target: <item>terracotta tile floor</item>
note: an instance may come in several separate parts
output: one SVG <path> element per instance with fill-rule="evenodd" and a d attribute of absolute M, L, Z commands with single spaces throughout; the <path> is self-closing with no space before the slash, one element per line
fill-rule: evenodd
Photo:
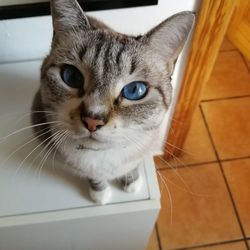
<path fill-rule="evenodd" d="M 158 168 L 159 182 L 162 188 L 162 208 L 154 231 L 151 237 L 147 250 L 193 249 L 202 250 L 250 250 L 250 65 L 226 38 L 223 43 L 212 74 L 203 94 L 201 102 L 197 110 L 185 144 L 182 156 L 167 163 L 157 156 L 155 161 Z"/>

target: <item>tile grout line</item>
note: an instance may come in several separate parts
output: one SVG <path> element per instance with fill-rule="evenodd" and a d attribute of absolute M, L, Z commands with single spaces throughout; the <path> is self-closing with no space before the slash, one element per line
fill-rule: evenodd
<path fill-rule="evenodd" d="M 192 167 L 197 167 L 201 165 L 211 164 L 216 163 L 218 163 L 217 160 L 213 161 L 204 162 L 189 164 L 182 165 L 170 166 L 172 167 L 168 166 L 164 168 L 158 168 L 159 171 L 163 171 L 168 170 L 178 169 Z"/>
<path fill-rule="evenodd" d="M 155 228 L 157 237 L 158 249 L 161 250 L 162 250 L 162 246 L 160 237 L 159 230 L 157 222 L 156 221 Z"/>
<path fill-rule="evenodd" d="M 162 171 L 168 170 L 179 169 L 189 167 L 199 167 L 201 165 L 205 165 L 217 163 L 219 162 L 216 160 L 212 160 L 214 161 L 201 162 L 186 164 L 182 165 L 168 166 L 164 168 L 160 168 L 162 167 L 157 168 L 157 170 Z M 244 157 L 231 158 L 225 159 L 221 159 L 220 162 L 221 162 L 236 161 L 250 159 L 250 156 L 242 156 Z"/>
<path fill-rule="evenodd" d="M 239 213 L 236 206 L 231 190 L 225 174 L 222 164 L 220 160 L 219 155 L 216 148 L 207 122 L 206 119 L 205 115 L 202 108 L 201 103 L 199 106 L 204 123 L 213 148 L 220 167 L 221 172 L 230 198 L 232 203 L 235 214 L 239 224 L 242 235 L 244 237 L 244 241 L 246 246 L 248 250 L 250 250 L 248 244 L 245 232 L 240 219 Z"/>
<path fill-rule="evenodd" d="M 250 69 L 245 57 L 244 56 L 240 51 L 239 52 L 244 64 L 245 64 L 246 67 L 250 74 Z"/>
<path fill-rule="evenodd" d="M 201 103 L 204 103 L 216 101 L 222 101 L 234 99 L 247 98 L 249 98 L 250 96 L 250 95 L 243 95 L 241 96 L 233 96 L 218 98 L 211 99 L 207 99 L 201 100 Z"/>
<path fill-rule="evenodd" d="M 250 156 L 241 156 L 243 157 L 231 158 L 220 160 L 222 162 L 234 161 L 241 160 L 250 159 Z"/>
<path fill-rule="evenodd" d="M 171 250 L 191 250 L 203 247 L 206 247 L 204 248 L 208 247 L 213 246 L 211 247 L 215 246 L 219 246 L 222 245 L 235 243 L 240 242 L 244 242 L 244 238 L 239 238 L 241 239 L 230 240 L 228 241 L 224 241 L 212 243 L 205 244 L 192 246 L 183 248 L 176 248 Z"/>
<path fill-rule="evenodd" d="M 237 48 L 232 48 L 234 49 L 228 49 L 220 50 L 219 53 L 224 53 L 229 52 L 238 51 Z"/>

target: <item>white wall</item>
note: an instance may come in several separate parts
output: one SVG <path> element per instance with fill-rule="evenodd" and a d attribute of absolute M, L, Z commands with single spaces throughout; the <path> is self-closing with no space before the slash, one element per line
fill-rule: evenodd
<path fill-rule="evenodd" d="M 48 52 L 52 35 L 51 16 L 44 16 L 42 17 L 25 18 L 0 21 L 0 62 L 5 62 L 43 58 Z M 196 10 L 197 0 L 173 1 L 175 0 L 159 0 L 159 4 L 155 6 L 120 9 L 90 12 L 88 13 L 104 21 L 118 31 L 130 34 L 137 34 L 145 32 L 169 16 L 177 12 L 185 10 Z"/>
<path fill-rule="evenodd" d="M 0 21 L 0 63 L 23 61 L 30 60 L 41 59 L 48 53 L 52 36 L 52 32 L 51 17 L 49 16 L 26 18 Z M 130 34 L 140 34 L 147 31 L 171 15 L 184 10 L 197 11 L 200 0 L 181 0 L 177 1 L 173 0 L 159 0 L 158 5 L 152 6 L 131 8 L 89 12 L 87 13 L 102 20 L 119 32 Z M 180 83 L 188 53 L 188 43 L 177 63 L 172 82 L 174 89 L 173 103 L 166 117 L 166 120 L 162 128 L 162 141 L 164 140 L 164 136 L 166 129 L 169 125 L 179 91 Z"/>

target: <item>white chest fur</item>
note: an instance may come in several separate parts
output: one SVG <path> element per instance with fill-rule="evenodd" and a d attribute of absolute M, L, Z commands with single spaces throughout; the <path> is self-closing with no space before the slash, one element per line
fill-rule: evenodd
<path fill-rule="evenodd" d="M 111 180 L 122 176 L 138 166 L 138 165 L 143 159 L 147 154 L 145 156 L 145 150 L 140 149 L 135 145 L 131 145 L 127 147 L 119 147 L 103 150 L 78 149 L 79 147 L 67 141 L 64 146 L 60 148 L 60 150 L 64 157 L 67 163 L 68 168 L 73 170 L 75 174 L 82 176 L 91 178 L 99 180 Z M 150 155 L 151 147 L 147 146 L 149 143 L 148 141 L 143 143 Z"/>

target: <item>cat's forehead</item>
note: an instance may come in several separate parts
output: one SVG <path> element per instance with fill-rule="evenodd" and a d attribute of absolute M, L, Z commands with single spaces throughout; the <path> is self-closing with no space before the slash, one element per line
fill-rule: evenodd
<path fill-rule="evenodd" d="M 88 67 L 95 76 L 97 78 L 104 80 L 111 77 L 115 77 L 122 74 L 131 74 L 135 71 L 138 66 L 139 60 L 140 45 L 134 38 L 126 36 L 114 34 L 106 32 L 98 31 L 92 31 L 87 37 L 85 41 L 78 47 L 78 53 L 79 57 L 83 64 Z"/>
<path fill-rule="evenodd" d="M 54 39 L 54 56 L 61 58 L 65 58 L 70 61 L 75 62 L 80 60 L 90 68 L 95 69 L 100 67 L 107 72 L 111 69 L 120 68 L 126 70 L 130 66 L 129 72 L 134 71 L 135 66 L 138 56 L 143 53 L 141 44 L 137 41 L 135 37 L 132 37 L 116 33 L 101 30 L 75 31 L 76 30 L 66 33 L 62 34 L 62 36 L 57 39 Z"/>
<path fill-rule="evenodd" d="M 137 46 L 138 44 L 138 42 L 136 38 L 135 37 L 119 33 L 107 30 L 96 29 L 92 29 L 87 31 L 81 30 L 80 30 L 78 34 L 79 39 L 81 36 L 82 40 L 84 40 L 89 41 L 97 43 L 112 43 L 117 45 L 132 46 Z"/>
<path fill-rule="evenodd" d="M 76 31 L 66 34 L 64 33 L 59 42 L 53 50 L 54 62 L 59 65 L 62 64 L 70 64 L 76 66 L 81 71 L 85 78 L 86 82 L 85 87 L 90 86 L 94 89 L 103 85 L 109 88 L 116 88 L 120 81 L 119 88 L 121 88 L 130 82 L 138 80 L 155 83 L 157 82 L 154 76 L 159 74 L 152 74 L 151 64 L 156 65 L 152 60 L 153 59 L 138 38 L 101 30 L 91 30 L 87 31 Z"/>

